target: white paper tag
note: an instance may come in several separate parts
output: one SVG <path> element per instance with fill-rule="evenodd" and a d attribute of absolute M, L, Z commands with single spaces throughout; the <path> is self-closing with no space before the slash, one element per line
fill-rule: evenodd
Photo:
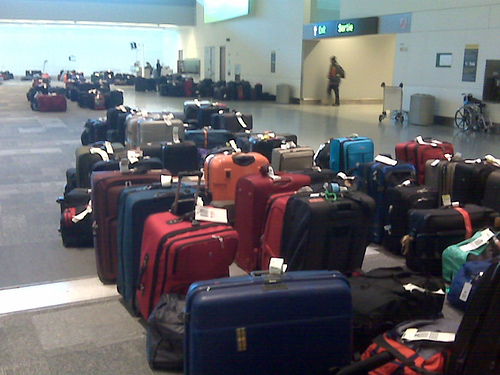
<path fill-rule="evenodd" d="M 207 206 L 201 206 L 197 205 L 195 209 L 195 220 L 202 221 L 207 221 L 221 223 L 226 224 L 228 223 L 227 214 L 227 210 L 223 208 L 218 208 Z"/>
<path fill-rule="evenodd" d="M 431 162 L 431 166 L 434 167 L 436 166 L 440 163 L 440 159 L 435 159 L 435 160 Z"/>
<path fill-rule="evenodd" d="M 403 285 L 403 287 L 406 291 L 411 292 L 415 290 L 423 293 L 430 292 L 427 290 L 417 285 L 410 283 Z M 436 291 L 432 291 L 431 293 L 436 294 L 445 294 L 443 290 L 441 289 L 440 289 Z"/>
<path fill-rule="evenodd" d="M 136 163 L 142 155 L 142 151 L 134 149 L 129 149 L 131 150 L 127 150 L 127 158 L 130 162 L 132 164 Z"/>
<path fill-rule="evenodd" d="M 443 206 L 451 206 L 451 196 L 448 194 L 444 194 L 446 195 L 442 195 L 442 200 Z"/>
<path fill-rule="evenodd" d="M 472 288 L 472 284 L 470 282 L 466 282 L 463 287 L 461 292 L 459 298 L 461 301 L 465 302 L 467 301 L 470 294 Z"/>
<path fill-rule="evenodd" d="M 467 244 L 465 244 L 459 247 L 460 250 L 464 252 L 472 251 L 477 249 L 487 243 L 495 234 L 488 228 L 481 232 L 481 236 L 477 238 L 473 241 Z"/>
<path fill-rule="evenodd" d="M 114 151 L 111 143 L 112 142 L 106 141 L 105 140 L 104 145 L 106 149 L 106 152 L 111 155 L 115 152 Z"/>
<path fill-rule="evenodd" d="M 373 159 L 377 162 L 379 162 L 387 165 L 394 166 L 397 164 L 397 160 L 395 160 L 383 155 L 378 155 Z"/>
<path fill-rule="evenodd" d="M 172 185 L 172 176 L 170 175 L 161 175 L 160 178 L 161 186 L 164 187 L 171 187 Z"/>
<path fill-rule="evenodd" d="M 455 338 L 455 334 L 453 333 L 442 332 L 430 331 L 420 331 L 416 328 L 408 328 L 404 333 L 401 338 L 406 341 L 417 341 L 424 340 L 428 341 L 445 342 L 454 342 Z"/>
<path fill-rule="evenodd" d="M 284 259 L 282 258 L 274 258 L 274 257 L 270 259 L 269 266 L 269 273 L 272 274 L 281 274 L 285 272 L 287 268 L 287 264 L 284 263 Z"/>

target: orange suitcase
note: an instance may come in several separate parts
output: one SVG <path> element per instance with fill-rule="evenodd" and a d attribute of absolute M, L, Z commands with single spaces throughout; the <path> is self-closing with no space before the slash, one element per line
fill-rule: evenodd
<path fill-rule="evenodd" d="M 261 166 L 269 163 L 267 158 L 261 154 L 256 152 L 250 152 L 246 153 L 224 154 L 216 154 L 210 155 L 206 158 L 204 166 L 205 180 L 206 185 L 213 201 L 235 201 L 236 183 L 240 177 L 250 174 L 259 173 Z"/>

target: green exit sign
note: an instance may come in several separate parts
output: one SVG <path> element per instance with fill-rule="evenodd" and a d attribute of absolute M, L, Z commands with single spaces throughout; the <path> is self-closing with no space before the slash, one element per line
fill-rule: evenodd
<path fill-rule="evenodd" d="M 344 23 L 346 24 L 340 23 L 338 25 L 337 30 L 339 34 L 351 33 L 354 32 L 354 24 L 349 22 L 350 23 Z"/>
<path fill-rule="evenodd" d="M 327 32 L 327 26 L 325 25 L 319 25 L 318 28 L 318 35 L 325 35 Z"/>

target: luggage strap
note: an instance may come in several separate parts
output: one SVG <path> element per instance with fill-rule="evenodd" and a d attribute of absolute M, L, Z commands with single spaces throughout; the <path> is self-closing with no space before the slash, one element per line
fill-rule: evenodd
<path fill-rule="evenodd" d="M 206 150 L 208 147 L 208 132 L 206 128 L 201 129 L 203 130 L 204 134 L 204 143 Z"/>
<path fill-rule="evenodd" d="M 436 375 L 443 374 L 440 372 L 436 372 L 428 370 L 418 366 L 411 358 L 415 356 L 409 358 L 405 356 L 405 355 L 395 348 L 385 339 L 385 335 L 379 335 L 372 341 L 380 347 L 385 349 L 398 360 L 404 365 L 419 374 L 428 375 Z"/>
<path fill-rule="evenodd" d="M 466 239 L 470 238 L 473 234 L 473 230 L 470 217 L 468 212 L 464 209 L 460 207 L 454 207 L 452 208 L 456 210 L 463 216 L 466 232 L 465 239 Z"/>

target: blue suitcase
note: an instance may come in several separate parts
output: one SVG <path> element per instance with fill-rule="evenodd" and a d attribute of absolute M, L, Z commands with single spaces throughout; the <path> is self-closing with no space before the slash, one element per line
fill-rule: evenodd
<path fill-rule="evenodd" d="M 330 140 L 330 169 L 331 169 L 337 172 L 342 171 L 346 172 L 355 168 L 360 163 L 366 163 L 374 161 L 374 148 L 373 141 L 369 138 L 356 135 L 347 137 L 335 138 Z"/>
<path fill-rule="evenodd" d="M 407 163 L 399 163 L 394 166 L 379 162 L 374 162 L 359 165 L 353 173 L 360 178 L 362 189 L 376 201 L 376 206 L 372 236 L 372 240 L 377 243 L 381 243 L 388 209 L 388 205 L 386 192 L 387 188 L 396 187 L 406 181 L 412 185 L 416 184 L 417 178 L 415 166 Z"/>
<path fill-rule="evenodd" d="M 185 374 L 239 374 L 328 374 L 331 367 L 347 365 L 351 360 L 352 305 L 349 285 L 346 278 L 337 271 L 299 271 L 276 275 L 265 274 L 261 276 L 251 275 L 197 282 L 192 284 L 187 295 L 185 333 Z"/>
<path fill-rule="evenodd" d="M 133 315 L 139 314 L 135 305 L 135 297 L 139 275 L 139 269 L 143 228 L 147 217 L 152 214 L 169 211 L 174 201 L 177 188 L 177 183 L 170 187 L 163 187 L 159 183 L 138 187 L 130 187 L 123 190 L 119 198 L 118 217 L 118 263 L 117 286 L 119 292 L 122 296 L 125 305 Z M 180 215 L 193 209 L 194 195 L 197 189 L 185 185 L 181 191 L 179 210 Z"/>

